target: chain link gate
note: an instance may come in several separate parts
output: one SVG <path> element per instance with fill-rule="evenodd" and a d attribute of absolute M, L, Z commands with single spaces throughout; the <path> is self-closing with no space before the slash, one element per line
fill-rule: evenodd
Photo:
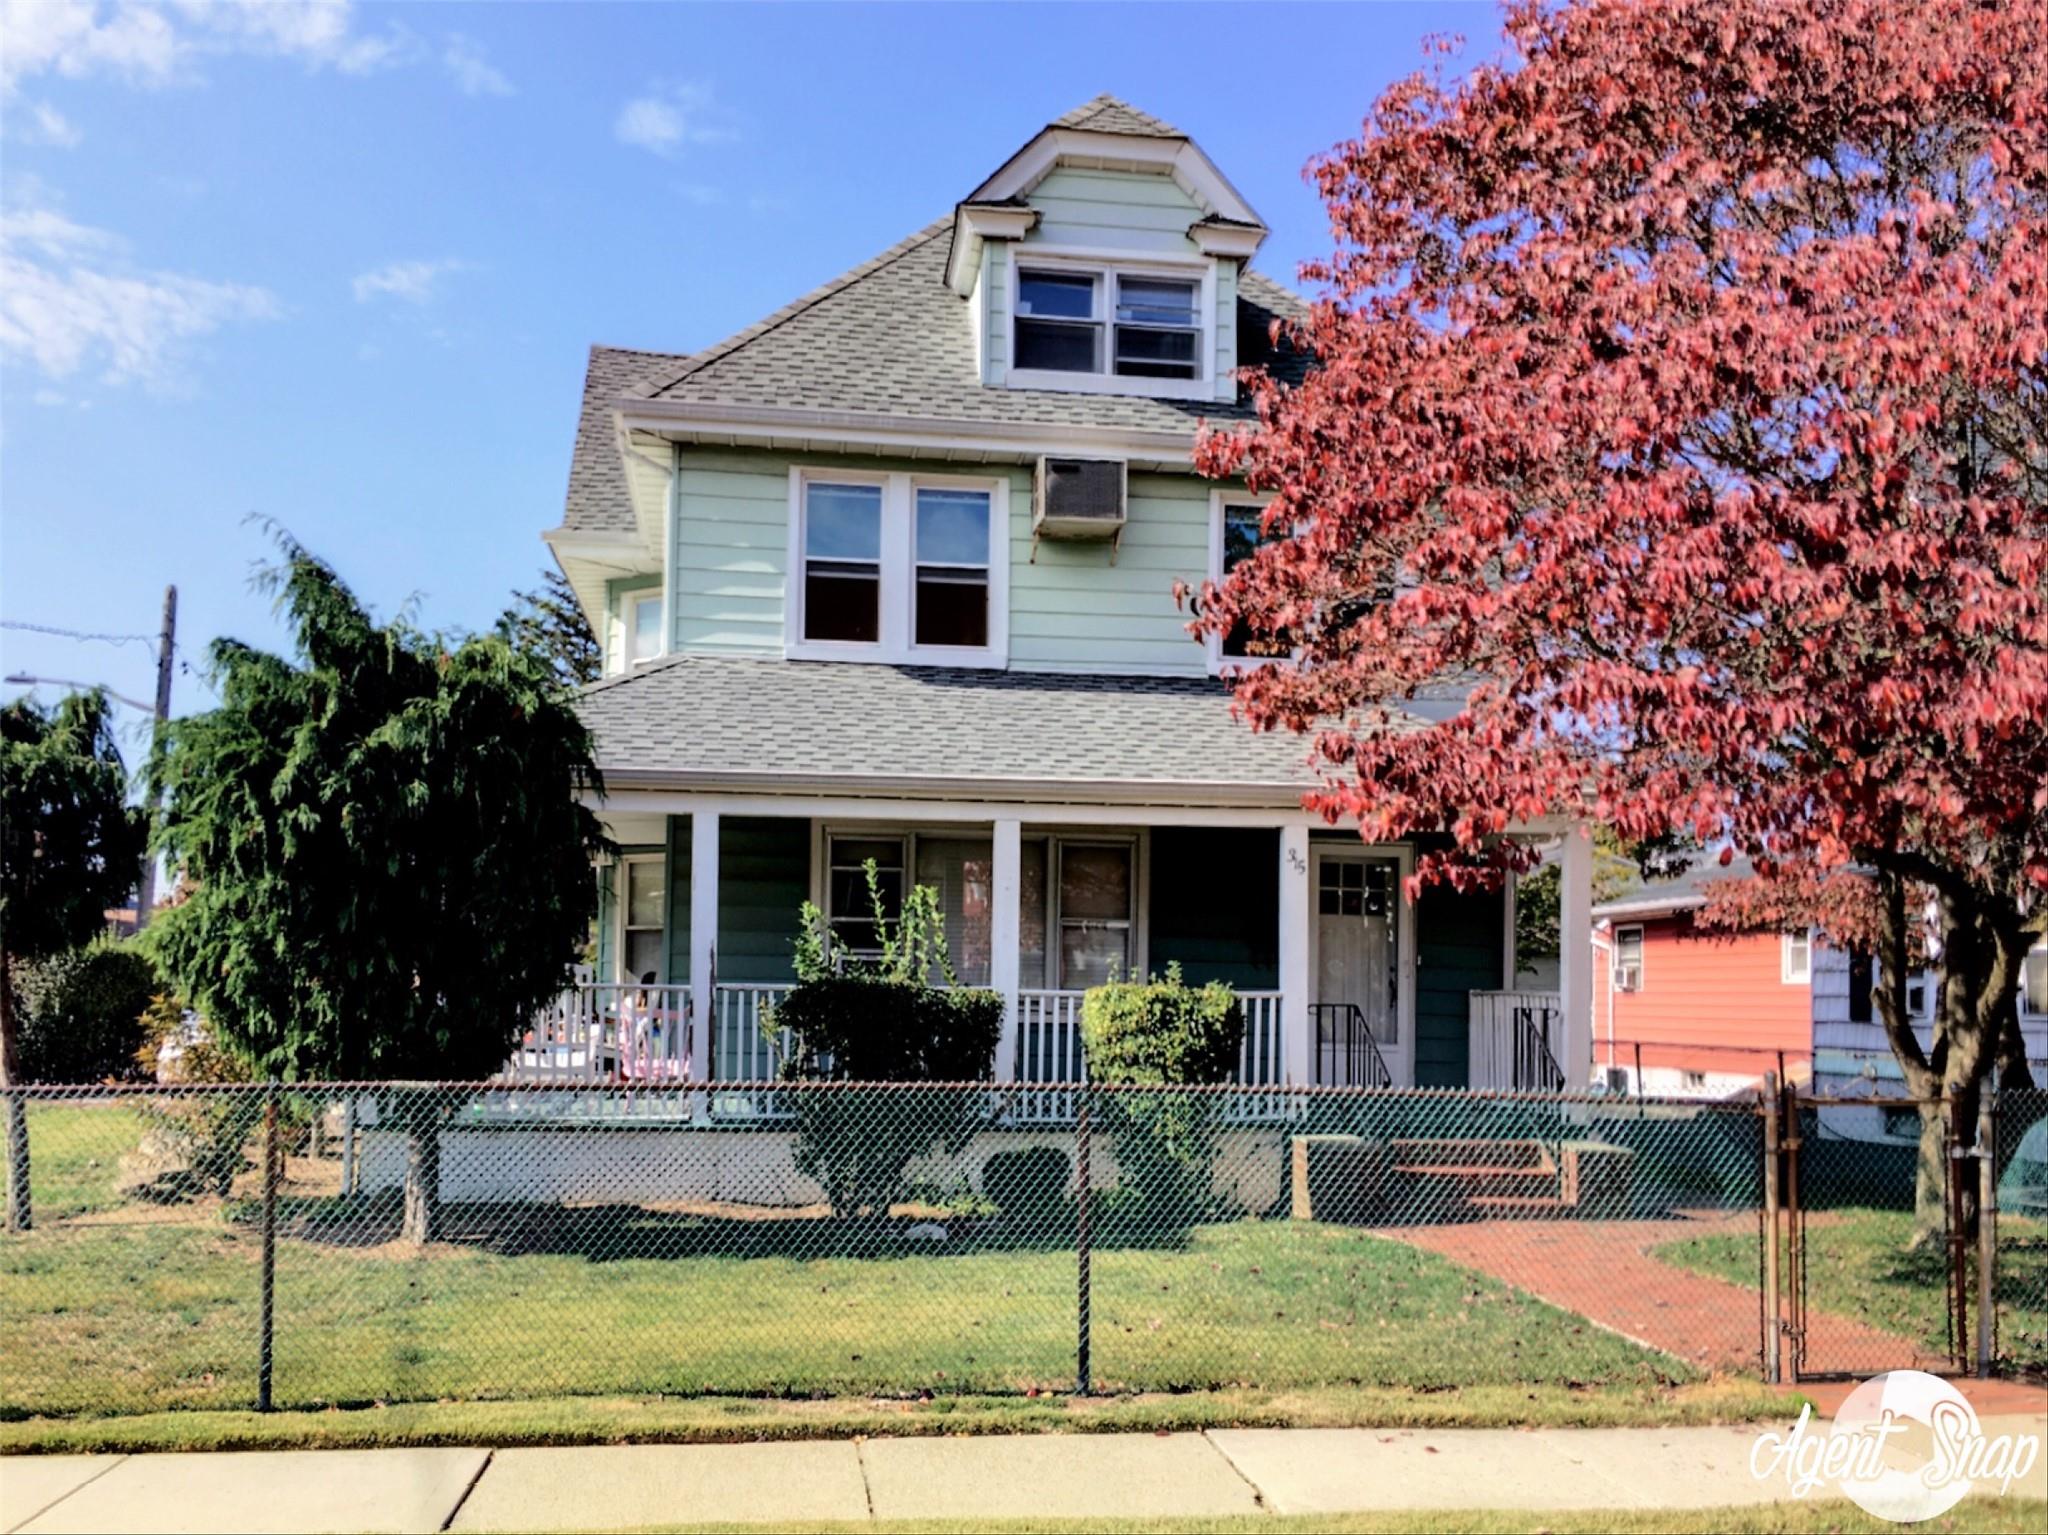
<path fill-rule="evenodd" d="M 1898 1096 L 1835 1097 L 1767 1083 L 1759 1101 L 1774 1164 L 1767 1179 L 1764 1295 L 1767 1371 L 1778 1365 L 1787 1380 L 1872 1376 L 1893 1369 L 1988 1372 L 1993 1253 L 1971 1221 L 1971 1205 L 1981 1204 L 1985 1237 L 1993 1230 L 1992 1116 L 1987 1107 L 1971 1146 L 1958 1139 L 1951 1103 Z"/>

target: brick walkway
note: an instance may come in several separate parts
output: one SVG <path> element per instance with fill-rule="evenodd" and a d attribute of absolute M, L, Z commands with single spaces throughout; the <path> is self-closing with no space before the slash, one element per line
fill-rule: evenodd
<path fill-rule="evenodd" d="M 1474 1268 L 1633 1339 L 1711 1371 L 1760 1369 L 1760 1301 L 1755 1289 L 1694 1273 L 1652 1257 L 1652 1247 L 1700 1236 L 1757 1234 L 1755 1214 L 1714 1214 L 1649 1221 L 1489 1221 L 1387 1230 L 1380 1233 Z M 1865 1374 L 1892 1368 L 1943 1369 L 1947 1361 L 1924 1354 L 1912 1340 L 1843 1318 L 1815 1313 L 1809 1316 L 1810 1351 L 1824 1339 L 1827 1358 L 1868 1362 Z"/>

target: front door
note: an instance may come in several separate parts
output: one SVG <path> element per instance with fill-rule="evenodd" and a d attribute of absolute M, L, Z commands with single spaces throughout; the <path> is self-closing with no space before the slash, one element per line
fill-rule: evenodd
<path fill-rule="evenodd" d="M 1316 1081 L 1331 1085 L 1375 1085 L 1389 1077 L 1402 1082 L 1403 1042 L 1400 1035 L 1398 915 L 1399 867 L 1394 860 L 1345 849 L 1326 849 L 1316 852 L 1314 927 L 1316 988 L 1313 1008 Z"/>

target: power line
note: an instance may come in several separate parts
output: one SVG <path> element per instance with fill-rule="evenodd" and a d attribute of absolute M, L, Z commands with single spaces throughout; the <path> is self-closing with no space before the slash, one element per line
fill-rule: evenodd
<path fill-rule="evenodd" d="M 18 620 L 0 620 L 0 628 L 19 630 L 81 641 L 102 642 L 118 645 L 132 643 L 141 644 L 155 653 L 158 641 L 153 637 L 137 634 L 120 634 L 87 632 Z"/>

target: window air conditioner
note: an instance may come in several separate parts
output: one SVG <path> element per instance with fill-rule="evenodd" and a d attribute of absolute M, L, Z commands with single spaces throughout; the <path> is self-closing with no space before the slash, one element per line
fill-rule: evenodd
<path fill-rule="evenodd" d="M 1038 538 L 1078 541 L 1111 541 L 1113 552 L 1127 521 L 1127 473 L 1124 461 L 1041 457 L 1036 466 L 1033 500 L 1033 559 Z"/>

